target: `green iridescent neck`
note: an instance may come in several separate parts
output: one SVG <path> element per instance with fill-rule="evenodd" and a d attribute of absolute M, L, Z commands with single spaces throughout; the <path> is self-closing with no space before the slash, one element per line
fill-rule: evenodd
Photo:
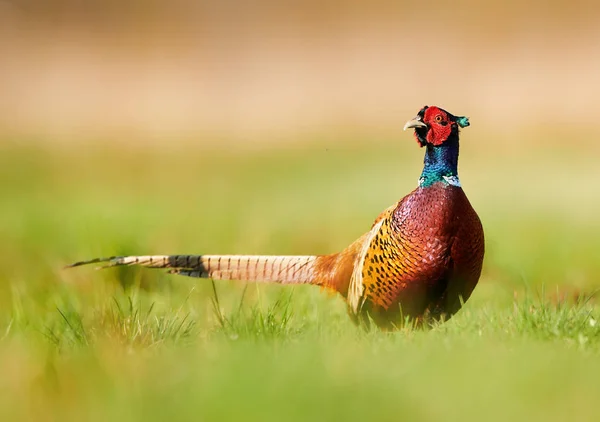
<path fill-rule="evenodd" d="M 450 185 L 460 186 L 457 169 L 458 165 L 459 145 L 458 136 L 452 136 L 448 140 L 441 145 L 435 146 L 427 143 L 423 170 L 419 182 L 419 186 L 423 187 L 427 187 L 437 182 L 443 182 Z"/>

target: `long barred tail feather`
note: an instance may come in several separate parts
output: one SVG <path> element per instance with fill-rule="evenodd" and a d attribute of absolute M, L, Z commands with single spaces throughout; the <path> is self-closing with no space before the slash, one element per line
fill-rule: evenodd
<path fill-rule="evenodd" d="M 297 283 L 320 284 L 316 278 L 315 265 L 320 257 L 316 256 L 273 256 L 251 255 L 153 255 L 151 256 L 116 256 L 77 262 L 67 266 L 68 268 L 97 263 L 105 264 L 97 268 L 107 268 L 117 266 L 126 266 L 137 265 L 152 268 L 165 268 L 170 269 L 170 273 L 191 277 L 210 278 L 217 280 L 229 280 L 275 282 L 284 284 Z"/>

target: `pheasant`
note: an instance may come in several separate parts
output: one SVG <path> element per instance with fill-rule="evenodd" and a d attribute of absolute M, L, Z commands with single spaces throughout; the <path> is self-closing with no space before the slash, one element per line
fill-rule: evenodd
<path fill-rule="evenodd" d="M 312 284 L 337 292 L 346 300 L 351 317 L 356 323 L 369 325 L 371 320 L 384 330 L 400 327 L 409 318 L 421 323 L 432 320 L 446 320 L 458 311 L 474 290 L 481 273 L 484 254 L 484 234 L 480 220 L 461 187 L 457 171 L 459 148 L 459 129 L 469 126 L 468 118 L 455 116 L 436 106 L 424 106 L 416 117 L 405 124 L 404 130 L 411 128 L 419 145 L 426 148 L 423 170 L 416 189 L 379 215 L 368 232 L 339 253 L 309 256 L 211 255 L 118 256 L 77 262 L 67 267 L 73 267 L 94 263 L 107 263 L 100 268 L 127 265 L 137 265 L 153 268 L 166 268 L 173 274 L 219 280 L 259 281 L 286 284 Z"/>

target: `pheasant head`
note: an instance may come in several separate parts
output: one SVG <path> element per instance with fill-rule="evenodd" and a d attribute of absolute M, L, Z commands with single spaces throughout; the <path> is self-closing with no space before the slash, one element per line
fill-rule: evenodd
<path fill-rule="evenodd" d="M 415 136 L 420 146 L 422 147 L 428 144 L 436 146 L 442 145 L 450 138 L 458 135 L 459 127 L 463 128 L 469 126 L 469 121 L 467 117 L 461 116 L 455 116 L 448 112 L 436 106 L 425 106 L 419 112 L 415 118 L 407 122 L 403 129 L 415 128 Z"/>
<path fill-rule="evenodd" d="M 415 118 L 407 122 L 403 129 L 414 128 L 415 138 L 421 147 L 427 147 L 424 163 L 424 168 L 419 181 L 419 186 L 424 187 L 430 186 L 437 182 L 441 182 L 448 185 L 461 186 L 457 175 L 459 144 L 458 139 L 459 129 L 469 126 L 469 121 L 467 117 L 454 115 L 436 106 L 425 106 L 419 112 Z"/>

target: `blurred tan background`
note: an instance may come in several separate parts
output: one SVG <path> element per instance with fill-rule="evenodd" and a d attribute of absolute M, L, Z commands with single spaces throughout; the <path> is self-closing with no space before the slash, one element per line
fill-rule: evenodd
<path fill-rule="evenodd" d="M 150 1 L 1 0 L 0 5 L 0 129 L 5 139 L 39 139 L 66 142 L 85 142 L 90 140 L 173 141 L 236 139 L 249 142 L 278 142 L 307 134 L 336 131 L 374 136 L 398 133 L 404 121 L 425 104 L 438 104 L 455 113 L 469 115 L 474 123 L 510 140 L 523 129 L 566 130 L 588 124 L 595 133 L 600 109 L 600 7 L 593 1 L 548 2 L 542 1 L 481 2 L 470 0 L 432 2 L 396 1 L 245 1 L 219 0 L 158 2 Z"/>

